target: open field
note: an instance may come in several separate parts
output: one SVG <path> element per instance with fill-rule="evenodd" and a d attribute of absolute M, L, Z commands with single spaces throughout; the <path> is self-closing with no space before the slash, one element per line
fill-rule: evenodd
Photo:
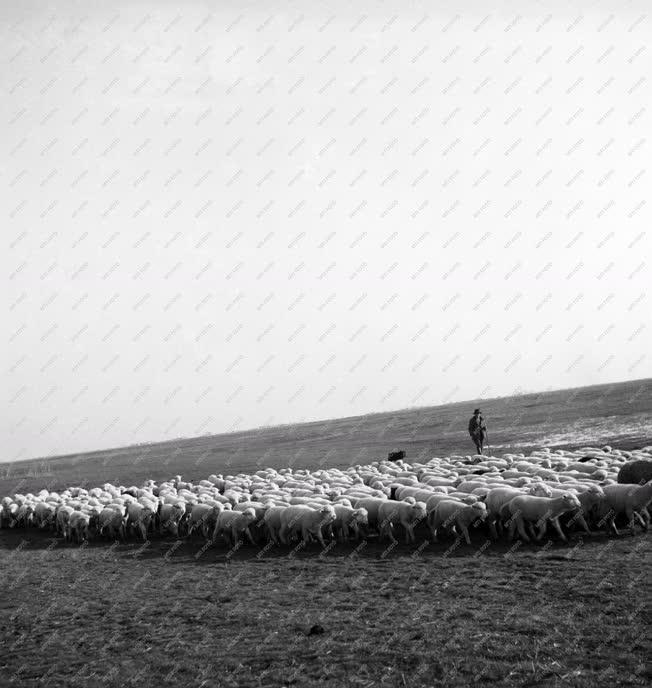
<path fill-rule="evenodd" d="M 425 526 L 418 527 L 416 545 L 389 546 L 372 538 L 357 545 L 293 547 L 246 546 L 230 552 L 223 546 L 205 547 L 199 537 L 190 541 L 154 538 L 148 543 L 68 545 L 44 532 L 0 530 L 0 684 L 4 686 L 229 686 L 466 686 L 478 684 L 513 686 L 648 686 L 652 681 L 651 585 L 652 537 L 648 534 L 618 537 L 574 535 L 567 546 L 554 539 L 539 545 L 492 543 L 477 529 L 470 547 L 449 537 L 436 544 L 427 542 Z M 373 461 L 394 447 L 406 448 L 410 457 L 469 453 L 465 423 L 473 403 L 228 435 L 5 466 L 0 494 L 83 483 L 91 486 L 110 479 L 129 484 L 179 473 L 194 479 L 216 472 L 252 471 L 261 466 L 342 466 Z M 648 428 L 652 404 L 651 381 L 483 401 L 496 454 L 541 446 L 562 447 L 609 444 L 627 449 L 652 444 Z"/>

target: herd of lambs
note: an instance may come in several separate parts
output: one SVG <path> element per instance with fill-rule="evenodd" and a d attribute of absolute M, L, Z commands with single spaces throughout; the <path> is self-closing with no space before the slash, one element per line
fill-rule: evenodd
<path fill-rule="evenodd" d="M 395 526 L 400 526 L 407 543 L 415 542 L 415 527 L 419 524 L 434 542 L 446 530 L 470 543 L 469 527 L 485 528 L 490 537 L 541 541 L 549 526 L 565 542 L 569 531 L 577 528 L 587 533 L 602 530 L 617 532 L 617 518 L 626 522 L 633 533 L 637 522 L 647 531 L 651 517 L 646 507 L 652 502 L 652 447 L 629 452 L 603 447 L 573 451 L 544 449 L 527 456 L 511 453 L 500 458 L 456 456 L 424 462 L 383 461 L 341 469 L 297 470 L 263 469 L 252 474 L 212 475 L 195 483 L 182 481 L 181 476 L 165 482 L 146 481 L 141 487 L 107 484 L 90 489 L 73 487 L 57 492 L 42 490 L 37 494 L 16 494 L 1 499 L 0 528 L 26 528 L 49 529 L 65 539 L 80 542 L 100 538 L 112 541 L 138 535 L 145 542 L 152 533 L 216 542 L 222 537 L 231 548 L 247 539 L 250 543 L 291 544 L 298 538 L 301 545 L 315 539 L 325 548 L 325 540 L 341 542 L 375 535 L 395 543 Z"/>

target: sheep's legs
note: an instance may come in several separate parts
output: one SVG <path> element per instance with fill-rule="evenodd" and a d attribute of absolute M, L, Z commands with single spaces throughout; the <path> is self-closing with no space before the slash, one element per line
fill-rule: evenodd
<path fill-rule="evenodd" d="M 646 525 L 645 522 L 642 518 L 636 511 L 632 510 L 628 510 L 626 513 L 628 520 L 630 533 L 633 535 L 635 532 L 635 519 L 638 519 L 645 530 Z"/>
<path fill-rule="evenodd" d="M 509 541 L 513 541 L 517 527 L 517 522 L 516 517 L 512 517 L 511 521 L 509 523 L 508 532 L 507 536 Z M 526 541 L 530 541 L 529 540 L 525 534 Z M 520 529 L 519 532 L 520 534 Z"/>
<path fill-rule="evenodd" d="M 592 534 L 590 529 L 583 515 L 579 512 L 578 513 L 575 517 L 575 519 L 579 526 L 584 529 L 584 530 L 588 535 Z"/>
<path fill-rule="evenodd" d="M 414 534 L 413 527 L 410 523 L 405 526 L 406 534 L 406 544 L 411 544 L 409 543 L 414 542 L 415 538 Z"/>
<path fill-rule="evenodd" d="M 498 535 L 496 527 L 496 522 L 493 520 L 488 520 L 488 524 L 490 532 L 490 535 L 493 540 L 497 540 L 498 539 Z"/>
<path fill-rule="evenodd" d="M 390 533 L 391 529 L 391 523 L 387 519 L 379 524 L 379 538 L 382 540 L 384 536 L 389 535 L 390 538 L 393 539 L 393 534 Z"/>
<path fill-rule="evenodd" d="M 525 530 L 524 524 L 522 518 L 516 518 L 515 523 L 516 527 L 521 538 L 526 542 L 530 542 L 530 539 L 527 534 Z M 510 530 L 511 530 L 513 534 L 513 526 L 510 526 Z"/>
<path fill-rule="evenodd" d="M 469 534 L 467 527 L 461 524 L 457 526 L 459 527 L 459 528 L 462 532 L 466 541 L 467 545 L 471 545 L 471 542 Z"/>
<path fill-rule="evenodd" d="M 318 527 L 317 531 L 314 534 L 319 542 L 322 548 L 325 548 L 325 542 L 320 528 Z M 302 531 L 302 538 L 303 542 L 307 544 L 311 539 L 311 533 L 307 529 L 303 528 Z"/>
<path fill-rule="evenodd" d="M 559 534 L 561 538 L 564 542 L 568 541 L 566 536 L 564 533 L 558 520 L 558 518 L 552 518 L 551 521 L 553 525 Z"/>
<path fill-rule="evenodd" d="M 428 526 L 431 533 L 432 538 L 433 542 L 437 542 L 437 536 L 436 529 L 434 525 L 434 512 L 430 512 L 432 513 L 428 514 L 427 521 Z"/>

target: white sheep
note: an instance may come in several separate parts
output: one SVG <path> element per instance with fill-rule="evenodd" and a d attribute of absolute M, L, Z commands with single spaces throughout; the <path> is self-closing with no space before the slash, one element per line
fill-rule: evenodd
<path fill-rule="evenodd" d="M 437 542 L 438 532 L 442 527 L 461 532 L 467 544 L 471 544 L 468 528 L 478 520 L 483 521 L 487 516 L 487 507 L 481 500 L 470 504 L 452 499 L 443 499 L 438 502 L 435 508 L 428 516 L 428 524 L 430 528 L 433 541 Z"/>
<path fill-rule="evenodd" d="M 155 516 L 157 507 L 152 504 L 151 506 L 146 506 L 136 501 L 132 501 L 127 503 L 127 529 L 134 528 L 142 537 L 143 541 L 147 541 L 147 534 Z"/>
<path fill-rule="evenodd" d="M 70 540 L 71 533 L 70 530 L 70 516 L 76 510 L 72 507 L 64 504 L 62 504 L 57 508 L 56 515 L 56 525 L 58 533 L 63 536 L 66 540 Z"/>
<path fill-rule="evenodd" d="M 417 502 L 411 503 L 404 501 L 398 501 L 387 500 L 378 507 L 378 519 L 380 523 L 380 535 L 387 534 L 392 541 L 396 542 L 393 532 L 393 525 L 399 522 L 405 531 L 406 545 L 415 541 L 414 526 L 420 521 L 425 519 L 427 515 L 426 506 L 425 502 Z"/>
<path fill-rule="evenodd" d="M 240 539 L 243 533 L 252 544 L 255 544 L 249 530 L 249 526 L 256 521 L 256 514 L 254 508 L 248 508 L 241 512 L 232 510 L 223 510 L 218 514 L 212 538 L 214 543 L 220 534 L 226 539 L 230 546 L 234 546 Z"/>
<path fill-rule="evenodd" d="M 645 531 L 649 528 L 650 516 L 647 507 L 652 501 L 652 479 L 643 485 L 621 484 L 611 484 L 603 487 L 605 498 L 599 508 L 599 515 L 607 521 L 608 525 L 618 535 L 618 531 L 615 522 L 616 517 L 620 514 L 625 514 L 628 520 L 630 532 L 634 534 L 634 522 L 635 518 L 639 521 Z"/>
<path fill-rule="evenodd" d="M 317 510 L 305 505 L 292 505 L 284 509 L 281 513 L 281 527 L 279 533 L 280 541 L 287 545 L 289 535 L 300 531 L 303 542 L 308 542 L 313 535 L 324 548 L 325 544 L 322 533 L 322 528 L 336 520 L 336 514 L 333 506 L 324 506 Z"/>
<path fill-rule="evenodd" d="M 70 515 L 69 521 L 70 537 L 74 534 L 76 537 L 78 543 L 82 543 L 82 541 L 88 541 L 90 538 L 90 518 L 89 514 L 82 511 L 73 511 Z"/>
<path fill-rule="evenodd" d="M 121 540 L 125 540 L 126 534 L 125 530 L 126 522 L 126 511 L 124 507 L 119 505 L 111 504 L 104 507 L 98 516 L 97 522 L 100 535 L 107 535 L 114 540 L 118 536 Z"/>
<path fill-rule="evenodd" d="M 356 540 L 360 539 L 360 526 L 366 526 L 368 523 L 368 514 L 365 508 L 355 508 L 341 504 L 334 504 L 333 506 L 336 516 L 335 520 L 328 526 L 331 533 L 334 532 L 341 542 L 346 541 L 350 538 L 351 530 Z"/>
<path fill-rule="evenodd" d="M 179 533 L 179 526 L 186 513 L 186 502 L 179 501 L 173 504 L 159 504 L 157 512 L 158 526 L 160 535 L 164 535 L 167 532 L 171 533 L 174 537 L 178 537 Z"/>
<path fill-rule="evenodd" d="M 530 542 L 529 538 L 525 531 L 525 522 L 529 522 L 539 526 L 539 532 L 535 539 L 540 540 L 545 532 L 547 523 L 551 523 L 557 531 L 563 541 L 567 541 L 558 519 L 561 514 L 581 508 L 581 505 L 576 495 L 569 492 L 559 497 L 542 497 L 531 495 L 522 495 L 514 497 L 503 509 L 511 518 L 509 536 L 512 540 L 516 528 L 523 541 Z"/>

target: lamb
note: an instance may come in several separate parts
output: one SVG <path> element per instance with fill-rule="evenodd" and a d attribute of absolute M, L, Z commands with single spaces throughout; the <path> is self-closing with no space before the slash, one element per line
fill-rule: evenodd
<path fill-rule="evenodd" d="M 381 537 L 383 532 L 387 533 L 392 541 L 396 542 L 392 529 L 394 523 L 397 522 L 403 526 L 406 536 L 406 544 L 415 541 L 414 529 L 414 525 L 427 517 L 426 503 L 420 502 L 411 503 L 405 502 L 397 502 L 392 500 L 388 500 L 379 505 L 378 514 L 378 518 L 381 524 Z"/>
<path fill-rule="evenodd" d="M 485 501 L 488 510 L 487 521 L 491 536 L 494 540 L 498 537 L 496 525 L 500 525 L 501 517 L 501 510 L 515 497 L 526 494 L 530 494 L 535 496 L 550 497 L 552 493 L 549 487 L 541 483 L 534 483 L 525 488 L 520 488 L 508 486 L 492 488 L 486 496 Z"/>
<path fill-rule="evenodd" d="M 458 478 L 431 477 L 430 477 L 423 480 L 424 484 L 433 487 L 442 487 L 446 488 L 448 487 L 453 488 L 460 482 Z"/>
<path fill-rule="evenodd" d="M 606 498 L 602 488 L 597 485 L 590 485 L 587 489 L 575 488 L 569 488 L 568 490 L 556 489 L 551 490 L 551 497 L 559 497 L 567 492 L 571 492 L 576 495 L 581 505 L 579 509 L 567 512 L 571 517 L 570 522 L 579 525 L 587 534 L 591 535 L 591 530 L 585 518 L 591 514 L 594 508 L 599 506 L 601 502 Z"/>
<path fill-rule="evenodd" d="M 275 504 L 269 504 L 265 506 L 263 520 L 268 533 L 269 539 L 277 545 L 280 541 L 279 535 L 281 527 L 281 513 L 288 507 Z"/>
<path fill-rule="evenodd" d="M 51 503 L 43 501 L 36 504 L 34 508 L 34 522 L 41 530 L 49 526 L 54 526 L 54 522 L 56 517 L 56 506 Z"/>
<path fill-rule="evenodd" d="M 389 501 L 390 500 L 374 497 L 364 497 L 366 498 L 352 499 L 352 503 L 355 508 L 364 508 L 368 514 L 368 526 L 375 529 L 379 529 L 379 509 L 381 505 Z"/>
<path fill-rule="evenodd" d="M 179 533 L 179 526 L 186 513 L 185 503 L 181 502 L 173 504 L 159 504 L 157 515 L 160 534 L 164 536 L 165 532 L 170 532 L 174 537 L 178 537 Z"/>
<path fill-rule="evenodd" d="M 287 539 L 288 533 L 301 532 L 303 542 L 308 542 L 311 535 L 316 537 L 323 548 L 325 545 L 321 528 L 336 520 L 336 513 L 332 506 L 324 506 L 318 510 L 313 509 L 305 505 L 293 505 L 284 509 L 281 513 L 281 527 L 279 533 L 280 541 L 287 545 Z"/>
<path fill-rule="evenodd" d="M 634 534 L 634 524 L 636 517 L 646 532 L 650 522 L 650 515 L 647 508 L 652 501 L 652 479 L 643 485 L 617 484 L 606 485 L 603 489 L 605 497 L 603 504 L 599 508 L 599 513 L 603 521 L 606 520 L 609 528 L 619 535 L 615 522 L 616 517 L 623 512 L 627 516 L 630 532 Z"/>
<path fill-rule="evenodd" d="M 455 497 L 451 497 L 445 493 L 436 493 L 429 497 L 426 503 L 426 511 L 428 515 L 433 512 L 437 505 L 442 501 L 453 499 L 456 501 L 461 502 L 459 498 Z"/>
<path fill-rule="evenodd" d="M 563 541 L 567 543 L 567 538 L 564 534 L 558 519 L 561 514 L 581 508 L 581 504 L 576 495 L 569 492 L 559 497 L 542 497 L 531 495 L 522 495 L 515 497 L 503 508 L 511 517 L 509 536 L 512 540 L 516 528 L 520 536 L 525 542 L 530 542 L 529 538 L 525 531 L 525 522 L 535 523 L 540 529 L 535 539 L 540 540 L 545 532 L 547 523 L 552 523 Z"/>
<path fill-rule="evenodd" d="M 214 543 L 220 534 L 226 539 L 230 546 L 234 546 L 239 540 L 244 532 L 251 544 L 255 544 L 249 530 L 249 526 L 256 521 L 256 514 L 254 508 L 247 508 L 242 512 L 231 510 L 223 510 L 218 514 L 212 538 Z"/>
<path fill-rule="evenodd" d="M 477 480 L 465 480 L 456 486 L 456 491 L 460 492 L 469 493 L 478 488 L 487 488 L 488 486 L 486 482 Z"/>
<path fill-rule="evenodd" d="M 56 514 L 56 524 L 57 532 L 67 540 L 70 540 L 70 516 L 75 511 L 71 506 L 63 505 L 63 504 L 58 507 Z"/>
<path fill-rule="evenodd" d="M 74 533 L 79 544 L 83 541 L 88 541 L 90 538 L 90 514 L 80 511 L 74 511 L 70 516 L 69 520 L 70 538 Z"/>
<path fill-rule="evenodd" d="M 127 530 L 131 527 L 135 528 L 141 535 L 144 542 L 147 542 L 147 533 L 156 513 L 156 509 L 149 506 L 145 506 L 136 501 L 130 501 L 127 506 Z"/>
<path fill-rule="evenodd" d="M 256 541 L 258 535 L 264 532 L 264 518 L 266 507 L 266 505 L 261 502 L 251 501 L 245 501 L 237 504 L 232 510 L 242 512 L 249 508 L 255 509 L 254 510 L 256 517 L 254 522 L 250 525 L 249 530 L 254 541 Z"/>
<path fill-rule="evenodd" d="M 192 506 L 188 520 L 188 536 L 192 535 L 193 531 L 197 528 L 201 528 L 202 535 L 208 540 L 208 534 L 214 530 L 219 514 L 226 509 L 224 505 L 216 503 L 214 506 L 206 503 L 200 503 Z"/>
<path fill-rule="evenodd" d="M 434 510 L 429 514 L 428 521 L 433 541 L 437 543 L 437 536 L 438 532 L 441 527 L 449 527 L 461 532 L 464 537 L 467 544 L 471 544 L 468 528 L 478 520 L 482 521 L 487 518 L 487 508 L 483 501 L 477 501 L 471 504 L 467 504 L 463 502 L 451 499 L 445 499 L 438 502 Z"/>
<path fill-rule="evenodd" d="M 20 506 L 10 497 L 4 497 L 0 505 L 0 528 L 4 527 L 5 523 L 9 524 L 10 527 L 13 522 L 16 514 Z"/>
<path fill-rule="evenodd" d="M 30 502 L 25 502 L 19 506 L 15 513 L 13 520 L 10 525 L 11 528 L 21 525 L 24 527 L 28 527 L 33 521 L 34 507 Z"/>
<path fill-rule="evenodd" d="M 407 487 L 399 487 L 394 492 L 395 496 L 392 499 L 401 500 L 406 500 L 406 498 L 410 497 L 417 501 L 426 502 L 429 497 L 437 493 L 431 488 L 427 488 L 423 487 L 419 488 Z"/>
<path fill-rule="evenodd" d="M 115 539 L 117 534 L 121 540 L 125 540 L 125 531 L 126 517 L 125 508 L 118 505 L 110 504 L 101 511 L 98 517 L 98 526 L 100 535 L 108 534 L 111 539 Z"/>
<path fill-rule="evenodd" d="M 341 504 L 334 504 L 333 506 L 336 516 L 335 520 L 329 525 L 329 530 L 332 534 L 333 530 L 336 536 L 339 536 L 340 541 L 347 541 L 350 537 L 350 530 L 352 530 L 356 540 L 359 540 L 360 536 L 359 525 L 368 525 L 368 513 L 364 508 L 354 509 L 350 506 L 346 506 Z"/>

